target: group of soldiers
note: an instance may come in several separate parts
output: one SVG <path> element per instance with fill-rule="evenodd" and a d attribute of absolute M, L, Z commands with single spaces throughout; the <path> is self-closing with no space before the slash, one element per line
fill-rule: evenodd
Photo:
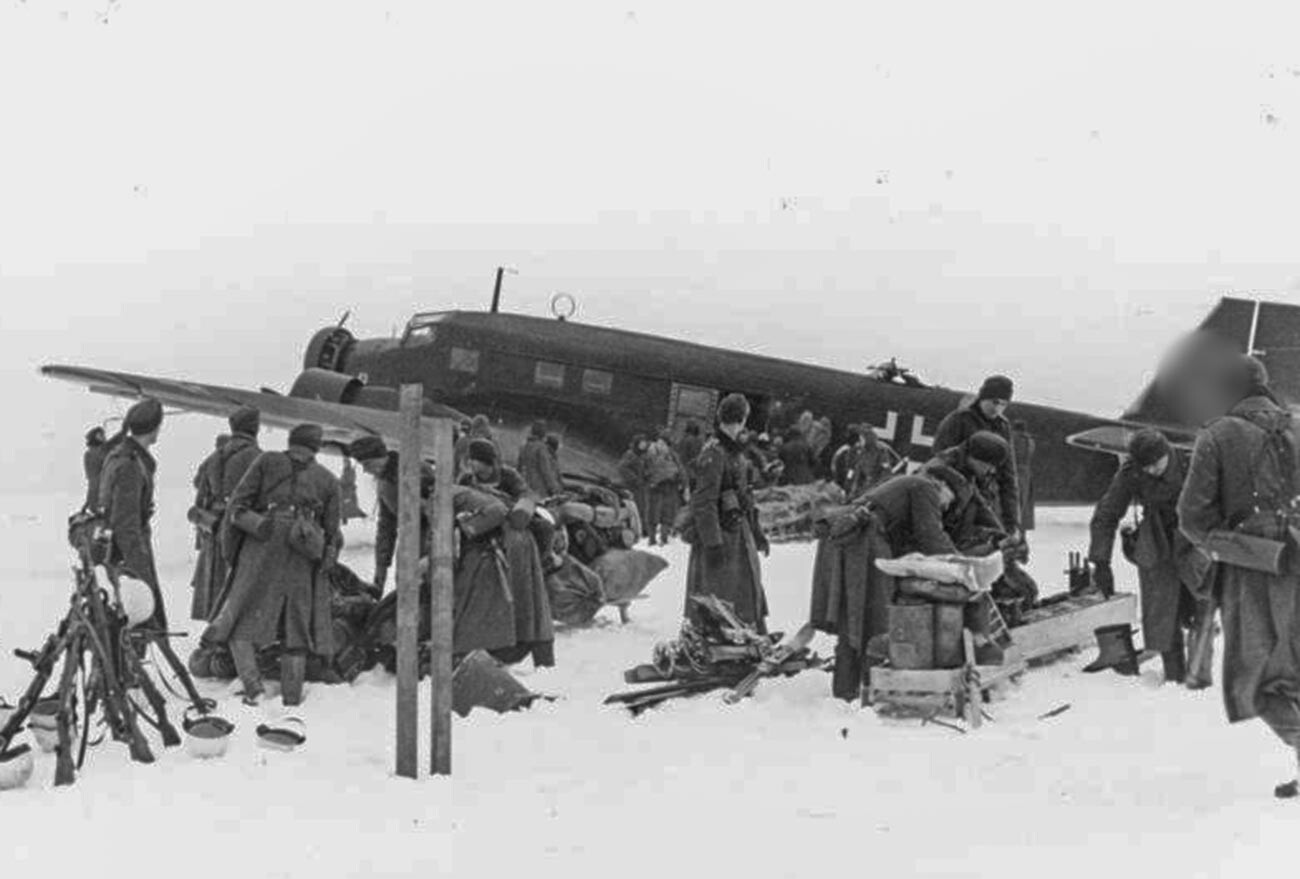
<path fill-rule="evenodd" d="M 1201 431 L 1190 454 L 1150 428 L 1133 434 L 1123 462 L 1091 517 L 1091 580 L 1105 593 L 1114 588 L 1111 560 L 1117 530 L 1123 533 L 1124 554 L 1138 568 L 1145 647 L 1161 654 L 1165 679 L 1199 689 L 1211 683 L 1205 648 L 1189 664 L 1189 652 L 1212 633 L 1208 624 L 1219 611 L 1224 635 L 1223 692 L 1230 721 L 1260 717 L 1300 759 L 1300 521 L 1300 430 L 1270 390 L 1263 364 L 1245 356 L 1221 389 L 1232 406 Z M 894 584 L 872 561 L 911 553 L 980 555 L 1000 550 L 1008 562 L 1002 586 L 1032 601 L 1037 589 L 1016 563 L 1026 558 L 1017 457 L 1006 412 L 1014 389 L 1009 377 L 989 376 L 972 402 L 945 416 L 936 433 L 933 457 L 913 473 L 898 473 L 867 428 L 836 452 L 850 503 L 822 523 L 812 579 L 810 620 L 817 629 L 837 636 L 832 691 L 837 698 L 857 699 L 867 668 L 880 657 L 872 642 L 886 634 Z M 192 519 L 200 536 L 191 615 L 208 623 L 202 641 L 228 646 L 247 700 L 254 703 L 264 692 L 255 652 L 273 641 L 282 645 L 281 688 L 285 705 L 301 700 L 305 654 L 330 652 L 329 587 L 321 582 L 341 550 L 339 479 L 314 460 L 324 441 L 319 425 L 295 426 L 283 452 L 258 447 L 259 412 L 245 407 L 230 415 L 230 433 L 197 469 Z M 553 530 L 535 511 L 536 501 L 561 489 L 556 448 L 541 422 L 534 424 L 515 469 L 504 464 L 485 417 L 464 426 L 456 444 L 458 486 L 453 499 L 458 529 L 455 654 L 483 648 L 506 662 L 554 663 L 553 635 L 543 568 L 553 546 Z M 748 399 L 732 393 L 721 400 L 711 436 L 690 429 L 680 444 L 640 439 L 623 460 L 644 500 L 648 532 L 663 540 L 675 530 L 690 544 L 685 616 L 698 614 L 690 596 L 709 594 L 729 601 L 740 618 L 763 632 L 768 611 L 759 556 L 770 551 L 757 517 L 752 490 L 766 477 L 751 453 Z M 152 587 L 156 625 L 167 629 L 151 544 L 155 463 L 150 451 L 163 425 L 162 406 L 148 398 L 130 407 L 118 436 L 86 435 L 87 506 L 101 511 L 111 538 L 111 561 Z M 376 437 L 353 442 L 347 455 L 375 479 L 378 507 L 373 592 L 381 595 L 395 551 L 398 457 Z M 1120 527 L 1130 506 L 1142 509 L 1136 527 Z M 1294 778 L 1276 787 L 1279 798 L 1298 795 Z M 427 498 L 435 475 L 425 466 L 420 490 Z M 665 462 L 650 467 L 654 445 Z"/>
<path fill-rule="evenodd" d="M 1142 508 L 1138 525 L 1124 531 L 1125 554 L 1138 569 L 1145 647 L 1161 654 L 1165 679 L 1196 689 L 1208 686 L 1213 613 L 1220 612 L 1224 636 L 1223 693 L 1230 722 L 1260 717 L 1300 761 L 1300 426 L 1270 391 L 1262 363 L 1245 356 L 1223 380 L 1227 414 L 1203 427 L 1191 452 L 1173 447 L 1159 430 L 1143 429 L 1132 435 L 1126 457 L 1093 513 L 1088 556 L 1093 584 L 1107 594 L 1113 589 L 1112 544 L 1130 505 Z M 1014 388 L 1006 376 L 990 376 L 972 402 L 947 415 L 936 432 L 934 456 L 914 473 L 895 475 L 874 483 L 823 524 L 813 571 L 810 620 L 817 629 L 837 636 L 832 691 L 838 699 L 857 699 L 868 666 L 883 659 L 877 646 L 886 632 L 895 583 L 872 562 L 909 553 L 982 555 L 1001 550 L 1008 565 L 1001 586 L 1032 600 L 1036 588 L 1017 563 L 1026 557 L 1016 455 L 1006 411 Z M 692 542 L 686 594 L 713 594 L 730 601 L 743 619 L 762 630 L 767 612 L 759 555 L 768 550 L 753 505 L 754 472 L 740 439 L 750 410 L 744 396 L 730 395 L 719 406 L 717 429 L 696 461 L 687 537 Z M 1274 789 L 1280 799 L 1298 796 L 1294 777 Z M 1193 668 L 1188 655 L 1200 642 Z M 686 616 L 695 614 L 688 597 Z"/>
<path fill-rule="evenodd" d="M 1214 611 L 1219 610 L 1223 633 L 1222 687 L 1227 717 L 1231 723 L 1259 717 L 1287 747 L 1300 769 L 1300 562 L 1297 540 L 1300 509 L 1300 425 L 1271 391 L 1265 366 L 1253 357 L 1242 357 L 1214 391 L 1221 394 L 1228 413 L 1201 428 L 1191 452 L 1172 447 L 1158 430 L 1140 430 L 1131 439 L 1128 456 L 1093 515 L 1090 554 L 1095 576 L 1109 582 L 1114 533 L 1129 504 L 1142 508 L 1140 524 L 1128 535 L 1126 554 L 1138 569 L 1142 598 L 1142 624 L 1146 648 L 1160 651 L 1166 678 L 1198 689 L 1210 684 L 1209 659 Z M 1277 798 L 1295 798 L 1300 792 L 1295 776 L 1274 788 Z M 1197 648 L 1197 663 L 1189 663 L 1187 650 Z"/>
<path fill-rule="evenodd" d="M 199 552 L 192 581 L 191 618 L 206 623 L 199 651 L 224 650 L 231 657 L 245 703 L 256 704 L 265 693 L 258 653 L 275 644 L 278 648 L 281 696 L 285 705 L 302 701 L 308 656 L 315 655 L 322 681 L 336 680 L 329 659 L 335 652 L 332 601 L 341 545 L 342 481 L 315 459 L 324 442 L 322 427 L 308 423 L 292 428 L 284 451 L 265 451 L 259 446 L 260 412 L 245 406 L 229 416 L 230 430 L 200 464 L 194 477 L 195 500 L 187 515 L 195 527 Z M 538 495 L 518 471 L 502 463 L 497 443 L 479 427 L 476 436 L 466 432 L 457 439 L 458 483 L 453 495 L 457 529 L 455 653 L 484 649 L 508 664 L 530 657 L 537 666 L 554 665 L 553 632 L 542 559 L 552 555 L 553 528 L 535 512 Z M 147 398 L 130 407 L 119 434 L 108 440 L 98 428 L 89 432 L 84 460 L 87 479 L 86 509 L 99 513 L 110 540 L 110 563 L 149 585 L 154 595 L 156 628 L 166 632 L 166 616 L 151 543 L 156 463 L 150 451 L 163 426 L 163 408 L 157 400 Z M 399 456 L 375 436 L 359 438 L 343 451 L 375 480 L 377 504 L 374 578 L 366 589 L 375 600 L 381 599 L 396 547 Z M 521 456 L 527 470 L 559 475 L 552 447 L 545 448 L 549 460 L 535 462 L 527 444 Z M 434 471 L 422 464 L 421 495 L 427 500 L 433 488 Z M 428 550 L 430 529 L 422 504 L 421 545 Z M 535 425 L 531 441 L 545 438 L 543 425 Z"/>
<path fill-rule="evenodd" d="M 618 464 L 619 477 L 624 486 L 631 491 L 641 519 L 642 532 L 640 536 L 652 544 L 667 544 L 677 533 L 680 510 L 690 491 L 689 467 L 698 455 L 703 443 L 699 424 L 693 422 L 686 424 L 681 438 L 675 442 L 669 429 L 660 429 L 653 438 L 643 434 L 635 435 Z"/>
<path fill-rule="evenodd" d="M 930 554 L 1003 551 L 1009 556 L 1010 588 L 1033 590 L 1033 582 L 1014 565 L 1024 548 L 1019 516 L 1019 492 L 1010 424 L 1004 415 L 1014 390 L 1010 378 L 991 376 L 970 404 L 947 415 L 938 428 L 936 446 L 941 451 L 914 474 L 898 473 L 871 432 L 862 428 L 843 453 L 850 504 L 838 512 L 819 542 L 814 566 L 810 620 L 817 629 L 838 636 L 832 693 L 845 700 L 859 697 L 870 641 L 887 633 L 892 581 L 872 564 L 873 559 L 915 552 Z M 717 429 L 693 464 L 694 481 L 684 536 L 693 544 L 688 564 L 686 616 L 694 621 L 697 611 L 689 596 L 708 593 L 730 601 L 741 618 L 763 632 L 767 608 L 758 555 L 769 550 L 757 518 L 753 494 L 758 472 L 747 455 L 743 438 L 750 405 L 743 395 L 733 394 L 720 401 Z"/>

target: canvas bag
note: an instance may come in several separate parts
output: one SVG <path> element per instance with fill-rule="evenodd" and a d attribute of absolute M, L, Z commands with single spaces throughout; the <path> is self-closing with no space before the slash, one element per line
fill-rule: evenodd
<path fill-rule="evenodd" d="M 314 508 L 305 509 L 298 503 L 297 486 L 298 475 L 306 469 L 306 465 L 301 465 L 291 459 L 292 470 L 291 474 L 293 495 L 295 503 L 295 512 L 288 531 L 287 540 L 291 549 L 310 560 L 319 562 L 324 559 L 326 546 L 326 536 L 324 530 L 316 520 Z"/>
<path fill-rule="evenodd" d="M 1296 527 L 1276 515 L 1277 511 L 1293 512 L 1295 505 L 1295 454 L 1293 424 L 1290 413 L 1283 411 L 1264 423 L 1252 419 L 1240 418 L 1265 433 L 1265 439 L 1251 469 L 1253 482 L 1254 509 L 1240 512 L 1229 523 L 1232 530 L 1216 530 L 1209 533 L 1205 548 L 1212 560 L 1276 575 L 1294 569 L 1298 536 Z M 1265 497 L 1259 489 L 1268 485 L 1281 485 L 1281 489 Z"/>

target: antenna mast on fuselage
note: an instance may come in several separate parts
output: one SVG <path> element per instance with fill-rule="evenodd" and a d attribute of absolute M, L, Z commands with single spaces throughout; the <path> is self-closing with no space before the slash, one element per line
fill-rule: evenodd
<path fill-rule="evenodd" d="M 517 270 L 513 268 L 504 266 L 497 266 L 493 294 L 491 302 L 490 313 L 498 313 L 502 286 L 503 277 L 505 273 L 518 274 Z"/>

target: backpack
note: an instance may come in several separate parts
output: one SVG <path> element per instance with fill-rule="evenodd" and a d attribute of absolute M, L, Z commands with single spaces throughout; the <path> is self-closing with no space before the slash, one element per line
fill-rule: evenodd
<path fill-rule="evenodd" d="M 1297 452 L 1296 427 L 1290 412 L 1285 410 L 1257 418 L 1233 416 L 1263 432 L 1263 441 L 1249 469 L 1252 485 L 1252 508 L 1235 512 L 1229 521 L 1229 526 L 1262 536 L 1280 539 L 1284 537 L 1287 518 L 1297 513 L 1296 458 Z"/>

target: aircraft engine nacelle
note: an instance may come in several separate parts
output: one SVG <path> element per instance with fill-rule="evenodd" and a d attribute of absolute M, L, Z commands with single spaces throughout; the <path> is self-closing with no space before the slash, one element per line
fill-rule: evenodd
<path fill-rule="evenodd" d="M 295 381 L 289 395 L 296 398 L 351 405 L 355 404 L 365 387 L 364 382 L 358 377 L 322 368 L 306 368 Z"/>
<path fill-rule="evenodd" d="M 358 406 L 380 410 L 395 411 L 399 410 L 400 396 L 397 389 L 380 385 L 369 386 L 359 377 L 320 368 L 308 368 L 302 372 L 294 382 L 289 395 L 296 398 Z M 425 415 L 435 415 L 433 402 L 426 399 L 424 405 Z"/>
<path fill-rule="evenodd" d="M 356 340 L 350 331 L 340 326 L 324 327 L 313 335 L 305 354 L 303 366 L 305 370 L 319 369 L 336 372 L 343 372 L 346 361 Z"/>

